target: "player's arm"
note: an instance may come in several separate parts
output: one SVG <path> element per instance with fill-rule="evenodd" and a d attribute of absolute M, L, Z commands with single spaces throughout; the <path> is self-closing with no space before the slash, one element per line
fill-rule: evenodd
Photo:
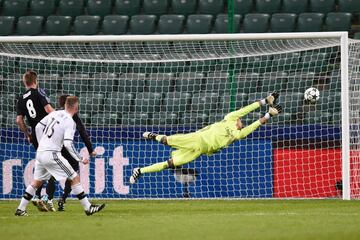
<path fill-rule="evenodd" d="M 96 155 L 96 153 L 94 150 L 89 136 L 85 128 L 85 127 L 77 113 L 73 117 L 74 122 L 75 120 L 76 126 L 76 127 L 79 133 L 82 140 L 85 144 L 85 145 L 88 150 L 89 154 L 93 157 L 97 156 Z"/>
<path fill-rule="evenodd" d="M 259 108 L 259 107 L 267 104 L 271 106 L 272 105 L 273 105 L 276 100 L 279 96 L 279 93 L 275 91 L 274 92 L 264 99 L 258 101 L 240 109 L 232 112 L 226 115 L 224 119 L 226 120 L 230 120 L 234 121 L 242 117 Z"/>
<path fill-rule="evenodd" d="M 282 111 L 282 107 L 280 105 L 276 105 L 274 106 L 269 108 L 269 111 L 262 117 L 258 120 L 246 127 L 240 130 L 236 136 L 237 140 L 242 139 L 246 137 L 253 132 L 262 125 L 267 123 L 268 120 L 273 117 L 278 115 Z"/>
<path fill-rule="evenodd" d="M 38 89 L 38 90 L 40 97 L 40 101 L 42 105 L 44 108 L 44 109 L 48 114 L 54 111 L 54 110 L 50 103 L 50 100 L 46 95 L 45 91 L 42 89 Z"/>
<path fill-rule="evenodd" d="M 82 162 L 83 160 L 79 153 L 75 148 L 73 142 L 75 131 L 76 127 L 74 121 L 70 122 L 71 121 L 66 121 L 65 124 L 64 142 L 64 146 L 68 151 L 73 158 L 79 162 Z"/>
<path fill-rule="evenodd" d="M 30 143 L 32 142 L 31 135 L 28 131 L 28 127 L 26 125 L 24 120 L 24 116 L 26 115 L 25 111 L 21 105 L 21 103 L 20 98 L 17 102 L 16 106 L 17 110 L 16 124 L 17 124 L 19 128 L 25 135 L 28 140 L 29 144 Z"/>

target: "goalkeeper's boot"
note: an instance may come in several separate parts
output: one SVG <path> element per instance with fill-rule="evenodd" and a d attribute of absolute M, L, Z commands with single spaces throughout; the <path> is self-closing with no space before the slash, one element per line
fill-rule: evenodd
<path fill-rule="evenodd" d="M 65 200 L 61 199 L 59 199 L 58 202 L 58 211 L 65 211 Z"/>
<path fill-rule="evenodd" d="M 150 140 L 156 140 L 156 137 L 159 135 L 154 133 L 148 132 L 144 132 L 143 135 L 144 138 Z"/>
<path fill-rule="evenodd" d="M 48 210 L 48 211 L 55 212 L 56 212 L 56 210 L 53 203 L 52 199 L 49 199 L 46 204 L 46 206 Z"/>
<path fill-rule="evenodd" d="M 134 168 L 132 173 L 132 177 L 131 175 L 129 182 L 131 183 L 129 184 L 134 184 L 141 175 L 141 173 L 140 168 Z"/>
<path fill-rule="evenodd" d="M 22 211 L 24 210 L 17 209 L 15 213 L 15 216 L 28 216 L 28 214 L 26 210 Z"/>
<path fill-rule="evenodd" d="M 85 214 L 89 216 L 101 211 L 105 206 L 105 204 L 92 204 L 88 210 L 84 212 L 87 213 Z"/>

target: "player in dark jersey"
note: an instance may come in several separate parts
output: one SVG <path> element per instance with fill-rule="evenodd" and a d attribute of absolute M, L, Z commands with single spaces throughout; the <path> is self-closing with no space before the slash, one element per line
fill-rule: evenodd
<path fill-rule="evenodd" d="M 94 150 L 89 136 L 86 131 L 85 127 L 77 113 L 72 117 L 76 124 L 76 126 L 80 136 L 92 157 L 96 157 L 96 153 Z M 48 196 L 47 206 L 49 211 L 55 211 L 52 200 L 54 195 L 55 189 L 55 178 L 51 177 L 47 185 L 46 192 Z M 64 205 L 68 196 L 71 191 L 71 181 L 68 179 L 66 179 L 64 191 L 61 197 L 58 202 L 58 211 L 64 211 Z M 61 155 L 69 162 L 73 169 L 77 172 L 79 171 L 79 162 L 72 157 L 65 147 L 61 150 Z M 59 97 L 58 102 L 60 109 L 64 108 L 66 99 L 69 95 L 63 95 Z M 36 195 L 41 195 L 42 186 L 36 190 Z"/>

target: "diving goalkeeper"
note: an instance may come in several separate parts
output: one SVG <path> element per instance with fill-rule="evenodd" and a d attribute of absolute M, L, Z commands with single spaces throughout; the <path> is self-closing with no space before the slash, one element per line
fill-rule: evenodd
<path fill-rule="evenodd" d="M 147 173 L 158 172 L 169 168 L 173 169 L 193 161 L 203 154 L 211 155 L 216 152 L 228 146 L 236 141 L 244 138 L 253 132 L 262 125 L 266 123 L 271 117 L 278 115 L 282 111 L 282 107 L 279 105 L 275 105 L 275 102 L 280 95 L 275 91 L 266 98 L 251 104 L 236 111 L 234 111 L 226 115 L 223 120 L 203 128 L 193 133 L 171 135 L 173 136 L 160 135 L 146 131 L 143 135 L 144 139 L 155 140 L 176 149 L 176 150 L 171 153 L 171 158 L 167 161 L 154 164 L 153 165 L 141 168 L 134 168 L 129 183 L 134 184 L 141 175 Z M 257 109 L 267 104 L 270 106 L 269 110 L 263 117 L 246 127 L 244 127 L 240 118 Z"/>

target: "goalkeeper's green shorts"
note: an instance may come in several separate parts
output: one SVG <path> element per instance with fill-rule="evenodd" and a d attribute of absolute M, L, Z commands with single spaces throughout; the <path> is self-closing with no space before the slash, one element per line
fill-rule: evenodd
<path fill-rule="evenodd" d="M 171 153 L 171 157 L 175 166 L 180 166 L 195 160 L 197 158 L 202 154 L 201 147 L 201 141 L 200 136 L 196 133 L 191 133 L 187 134 L 178 134 L 170 136 L 167 137 L 167 144 L 172 147 L 178 149 Z"/>

